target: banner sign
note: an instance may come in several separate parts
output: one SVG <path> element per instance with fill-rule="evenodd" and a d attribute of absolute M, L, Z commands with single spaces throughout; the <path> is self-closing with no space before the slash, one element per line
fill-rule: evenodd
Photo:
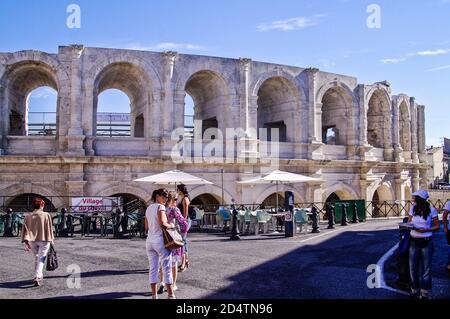
<path fill-rule="evenodd" d="M 88 213 L 103 213 L 110 212 L 116 207 L 120 208 L 121 204 L 120 202 L 120 198 L 116 197 L 79 197 L 77 198 L 71 198 L 71 209 L 73 213 L 81 213 L 79 214 Z"/>
<path fill-rule="evenodd" d="M 114 114 L 104 113 L 100 113 L 98 114 L 97 115 L 97 122 L 106 122 L 125 123 L 129 123 L 131 119 L 130 118 L 130 114 Z"/>

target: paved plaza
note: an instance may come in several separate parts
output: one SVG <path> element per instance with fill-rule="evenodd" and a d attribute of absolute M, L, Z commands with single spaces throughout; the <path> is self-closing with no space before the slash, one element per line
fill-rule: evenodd
<path fill-rule="evenodd" d="M 251 299 L 256 298 L 269 299 L 278 298 L 321 299 L 338 298 L 377 299 L 382 298 L 395 299 L 408 297 L 399 292 L 386 289 L 369 289 L 367 285 L 369 265 L 377 264 L 398 241 L 398 219 L 375 221 L 344 227 L 339 226 L 334 230 L 323 229 L 321 234 L 304 234 L 288 239 L 281 235 L 246 236 L 240 241 L 232 241 L 222 233 L 191 233 L 191 267 L 179 277 L 177 297 L 184 299 Z M 0 251 L 2 258 L 2 265 L 0 269 L 0 298 L 80 298 L 103 299 L 130 298 L 149 298 L 148 275 L 148 266 L 144 239 L 120 240 L 78 237 L 73 239 L 57 239 L 56 245 L 61 268 L 53 273 L 48 273 L 43 287 L 31 287 L 30 281 L 33 270 L 32 255 L 23 251 L 18 238 L 0 239 Z M 433 298 L 450 298 L 449 274 L 444 270 L 447 254 L 442 232 L 436 236 L 436 248 L 434 260 L 434 287 Z M 76 263 L 81 269 L 81 289 L 70 289 L 67 284 L 69 274 L 65 268 Z M 383 277 L 388 285 L 395 279 L 393 259 L 389 257 L 384 267 Z"/>

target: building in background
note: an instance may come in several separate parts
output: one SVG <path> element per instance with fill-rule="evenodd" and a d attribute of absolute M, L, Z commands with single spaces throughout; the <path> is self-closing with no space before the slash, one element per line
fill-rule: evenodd
<path fill-rule="evenodd" d="M 428 179 L 430 187 L 436 189 L 446 186 L 444 184 L 449 182 L 450 151 L 450 139 L 444 138 L 444 146 L 435 147 L 431 146 L 431 147 L 427 149 L 427 160 L 429 165 L 428 175 Z"/>
<path fill-rule="evenodd" d="M 413 191 L 428 186 L 425 138 L 425 107 L 406 94 L 393 95 L 390 83 L 386 81 L 362 85 L 355 77 L 324 72 L 314 68 L 304 68 L 253 61 L 247 58 L 235 59 L 179 54 L 175 52 L 155 52 L 94 48 L 74 45 L 60 47 L 57 55 L 33 50 L 0 54 L 0 153 L 0 207 L 34 194 L 44 197 L 57 209 L 70 203 L 69 197 L 99 196 L 104 197 L 122 196 L 126 201 L 139 200 L 149 202 L 155 186 L 132 182 L 138 178 L 174 169 L 179 169 L 211 181 L 215 184 L 189 187 L 193 203 L 215 205 L 222 203 L 262 204 L 289 191 L 294 192 L 296 203 L 324 203 L 334 200 L 362 199 L 375 202 L 401 202 L 410 199 Z M 243 137 L 227 136 L 221 141 L 216 137 L 209 136 L 200 147 L 200 152 L 208 147 L 207 141 L 217 140 L 225 155 L 227 143 L 242 145 L 239 151 L 231 153 L 235 161 L 222 164 L 204 158 L 199 160 L 193 149 L 183 152 L 191 161 L 176 164 L 171 156 L 174 145 L 173 133 L 175 129 L 192 130 L 192 119 L 187 121 L 185 105 L 188 94 L 194 102 L 194 130 L 201 133 L 212 129 L 242 128 L 247 134 Z M 272 136 L 265 139 L 257 134 L 250 134 L 251 129 L 279 129 L 278 169 L 320 178 L 324 182 L 312 184 L 243 186 L 235 182 L 258 176 L 263 169 L 269 168 L 263 150 L 272 144 Z M 53 120 L 41 134 L 29 134 L 28 97 L 31 91 L 43 86 L 50 87 L 58 93 Z M 99 94 L 109 89 L 120 89 L 130 98 L 130 113 L 116 120 L 116 115 L 105 115 L 98 111 Z M 224 187 L 222 191 L 220 172 L 224 168 Z"/>

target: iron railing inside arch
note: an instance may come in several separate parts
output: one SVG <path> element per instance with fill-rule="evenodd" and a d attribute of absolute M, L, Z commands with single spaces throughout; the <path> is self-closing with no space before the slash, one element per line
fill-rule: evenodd
<path fill-rule="evenodd" d="M 106 137 L 131 137 L 131 121 L 130 114 L 126 113 L 109 113 L 101 112 L 97 114 L 97 124 L 96 128 L 97 136 Z M 27 131 L 28 136 L 55 136 L 57 127 L 57 112 L 28 112 L 28 127 Z M 185 136 L 192 138 L 194 131 L 194 115 L 185 115 Z"/>
<path fill-rule="evenodd" d="M 99 112 L 97 116 L 96 135 L 102 137 L 131 137 L 131 118 L 129 113 L 111 113 Z M 28 112 L 27 132 L 28 136 L 56 136 L 57 118 L 57 112 Z"/>

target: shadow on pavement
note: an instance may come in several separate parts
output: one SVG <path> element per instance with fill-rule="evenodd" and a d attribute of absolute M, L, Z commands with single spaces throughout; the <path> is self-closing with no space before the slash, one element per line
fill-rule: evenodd
<path fill-rule="evenodd" d="M 353 231 L 349 230 L 316 245 L 305 245 L 282 256 L 259 265 L 228 278 L 232 283 L 226 287 L 204 297 L 211 299 L 313 299 L 322 298 L 327 299 L 344 298 L 360 299 L 383 298 L 383 292 L 378 289 L 368 289 L 367 284 L 368 275 L 367 270 L 370 265 L 376 264 L 389 248 L 397 242 L 397 230 L 389 230 L 365 232 L 368 236 L 357 236 L 361 231 Z"/>

